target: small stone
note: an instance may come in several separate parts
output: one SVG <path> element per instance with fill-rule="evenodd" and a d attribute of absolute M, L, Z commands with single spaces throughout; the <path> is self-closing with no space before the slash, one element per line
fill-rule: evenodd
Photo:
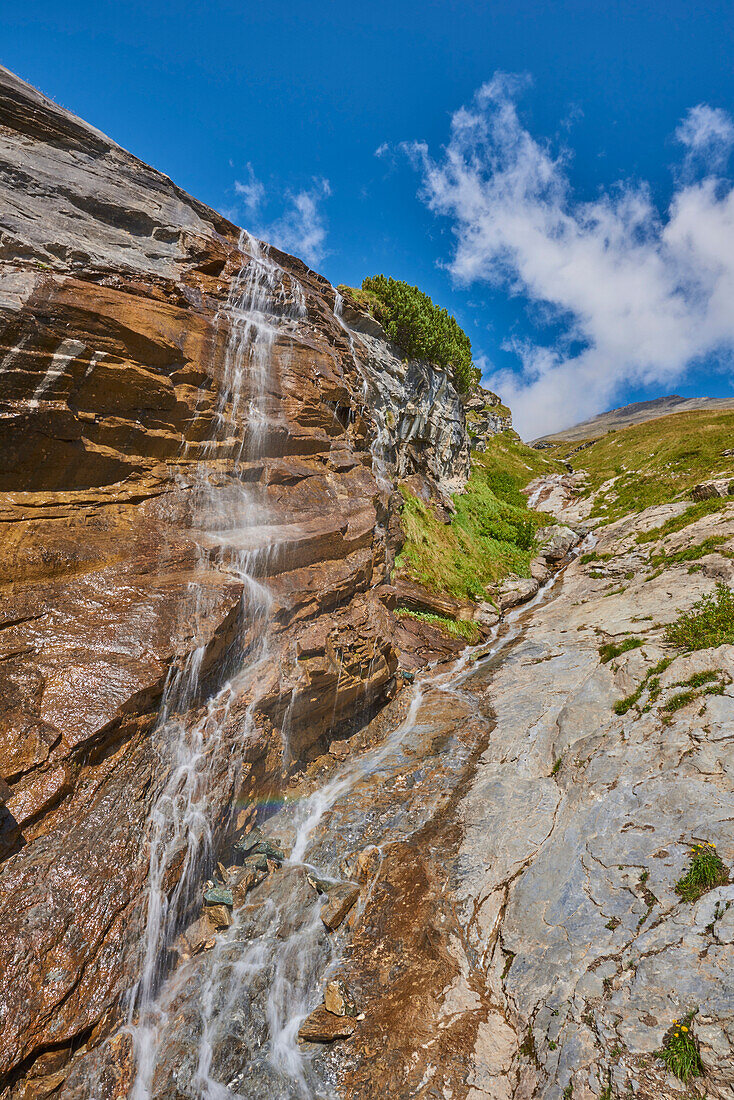
<path fill-rule="evenodd" d="M 220 886 L 215 886 L 206 890 L 204 896 L 204 903 L 208 906 L 226 906 L 230 908 L 233 906 L 233 897 L 232 892 L 229 888 Z"/>
<path fill-rule="evenodd" d="M 262 839 L 262 834 L 258 829 L 254 829 L 249 833 L 242 836 L 234 843 L 233 850 L 239 855 L 245 855 L 253 850 Z"/>
<path fill-rule="evenodd" d="M 328 1011 L 325 1005 L 319 1005 L 303 1022 L 299 1030 L 299 1039 L 303 1041 L 318 1042 L 331 1042 L 335 1040 L 351 1036 L 356 1028 L 356 1020 L 348 1016 L 338 1016 Z"/>
<path fill-rule="evenodd" d="M 268 859 L 272 860 L 280 864 L 285 861 L 286 857 L 285 852 L 279 843 L 275 840 L 266 839 L 260 841 L 257 846 L 253 849 L 253 854 L 262 854 Z"/>
<path fill-rule="evenodd" d="M 217 866 L 217 872 L 222 882 L 225 886 L 228 885 L 228 871 L 221 862 L 218 862 L 216 866 Z"/>
<path fill-rule="evenodd" d="M 234 844 L 233 849 L 236 854 L 245 858 L 260 856 L 282 863 L 286 858 L 285 852 L 277 840 L 263 837 L 256 829 L 249 836 L 243 837 Z"/>
<path fill-rule="evenodd" d="M 328 930 L 333 931 L 340 925 L 356 901 L 359 895 L 359 887 L 351 883 L 342 883 L 329 888 L 326 903 L 321 909 L 320 914 L 322 921 Z"/>
<path fill-rule="evenodd" d="M 335 1015 L 357 1017 L 357 1009 L 344 983 L 338 978 L 327 983 L 324 999 L 324 1004 L 327 1010 Z"/>
<path fill-rule="evenodd" d="M 341 741 L 333 741 L 329 747 L 329 753 L 339 760 L 344 760 L 351 753 L 351 747 L 348 741 L 343 740 Z"/>
<path fill-rule="evenodd" d="M 208 907 L 207 911 L 207 915 L 210 921 L 217 930 L 230 927 L 232 923 L 232 915 L 229 907 L 225 905 L 213 905 Z"/>
<path fill-rule="evenodd" d="M 248 868 L 252 870 L 267 872 L 268 870 L 268 863 L 266 855 L 255 853 L 246 857 L 242 863 L 243 868 Z"/>
<path fill-rule="evenodd" d="M 238 907 L 244 904 L 247 894 L 252 887 L 263 881 L 266 876 L 266 872 L 254 868 L 248 865 L 240 869 L 231 884 L 234 905 Z"/>

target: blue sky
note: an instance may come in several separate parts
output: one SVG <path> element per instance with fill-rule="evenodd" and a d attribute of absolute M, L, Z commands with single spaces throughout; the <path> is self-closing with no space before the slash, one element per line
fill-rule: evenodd
<path fill-rule="evenodd" d="M 315 3 L 169 2 L 80 3 L 4 5 L 0 54 L 1 62 L 165 173 L 197 197 L 300 253 L 336 285 L 381 271 L 415 283 L 458 316 L 490 383 L 503 391 L 526 437 L 616 405 L 669 392 L 710 396 L 734 394 L 734 206 L 728 181 L 734 132 L 734 3 L 568 1 L 432 2 Z"/>

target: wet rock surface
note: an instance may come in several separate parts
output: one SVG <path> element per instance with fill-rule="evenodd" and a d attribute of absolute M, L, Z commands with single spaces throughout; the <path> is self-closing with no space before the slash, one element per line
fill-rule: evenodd
<path fill-rule="evenodd" d="M 466 476 L 468 457 L 463 408 L 445 373 L 399 363 L 389 389 L 413 425 L 376 449 L 380 428 L 364 392 L 367 352 L 335 313 L 335 290 L 298 260 L 272 250 L 274 280 L 263 308 L 273 331 L 262 407 L 267 425 L 264 444 L 251 459 L 249 411 L 257 379 L 250 361 L 235 402 L 228 373 L 243 321 L 231 303 L 232 288 L 253 269 L 253 248 L 236 227 L 11 74 L 0 68 L 0 195 L 0 536 L 0 777 L 0 1081 L 16 1089 L 49 1050 L 82 1053 L 114 1029 L 119 997 L 136 980 L 145 918 L 150 812 L 171 774 L 156 733 L 166 685 L 195 665 L 197 694 L 182 704 L 191 721 L 214 721 L 224 733 L 206 759 L 211 788 L 207 811 L 218 843 L 230 823 L 232 800 L 265 799 L 294 760 L 314 758 L 365 721 L 397 689 L 397 629 L 386 580 L 401 533 L 392 483 L 397 469 L 425 474 L 434 493 L 445 495 Z M 257 564 L 257 579 L 268 582 L 271 662 L 233 701 L 225 687 L 262 636 L 237 564 L 244 553 Z M 128 1081 L 129 1039 L 113 1040 L 109 1089 Z M 186 860 L 172 856 L 165 887 L 173 891 Z M 231 528 L 244 493 L 252 520 L 240 530 Z M 205 502 L 196 472 L 204 460 L 210 472 Z M 376 338 L 368 354 L 395 359 Z M 261 702 L 253 717 L 247 707 L 256 692 Z"/>

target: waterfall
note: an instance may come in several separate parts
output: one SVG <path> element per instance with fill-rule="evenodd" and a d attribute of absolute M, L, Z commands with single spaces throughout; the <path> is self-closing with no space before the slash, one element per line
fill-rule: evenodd
<path fill-rule="evenodd" d="M 196 646 L 186 661 L 170 672 L 155 733 L 160 772 L 166 776 L 150 815 L 147 920 L 140 977 L 128 996 L 128 1020 L 135 1051 L 136 1075 L 131 1095 L 137 1100 L 150 1097 L 166 1018 L 166 1007 L 159 994 L 166 950 L 199 892 L 213 859 L 216 835 L 208 798 L 214 776 L 225 772 L 234 791 L 243 749 L 254 734 L 253 713 L 258 673 L 268 659 L 269 592 L 262 579 L 274 547 L 269 540 L 266 511 L 256 491 L 242 479 L 245 468 L 262 461 L 272 415 L 269 391 L 272 378 L 274 340 L 306 314 L 302 288 L 278 266 L 256 240 L 243 231 L 239 249 L 247 255 L 216 321 L 228 330 L 221 383 L 213 410 L 205 415 L 207 392 L 200 391 L 200 416 L 210 416 L 209 434 L 196 461 L 186 449 L 181 457 L 179 484 L 192 498 L 193 535 L 200 548 L 202 577 L 215 563 L 242 584 L 242 638 L 232 657 L 228 680 L 204 701 L 205 685 L 201 680 L 205 646 Z M 223 735 L 235 701 L 246 696 L 249 701 L 235 744 Z M 195 581 L 198 622 L 206 611 L 207 587 Z M 252 531 L 264 527 L 259 546 Z"/>

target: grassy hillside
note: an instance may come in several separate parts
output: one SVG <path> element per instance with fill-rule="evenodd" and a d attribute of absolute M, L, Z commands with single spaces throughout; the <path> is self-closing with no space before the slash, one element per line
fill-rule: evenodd
<path fill-rule="evenodd" d="M 692 487 L 701 481 L 734 472 L 734 456 L 722 453 L 734 447 L 734 410 L 684 412 L 650 421 L 608 434 L 580 451 L 576 442 L 561 443 L 543 453 L 555 458 L 568 459 L 576 469 L 586 469 L 590 476 L 586 494 L 597 493 L 591 514 L 608 522 L 647 507 L 686 498 Z M 718 507 L 715 502 L 708 507 Z"/>
<path fill-rule="evenodd" d="M 519 491 L 536 476 L 563 468 L 545 453 L 528 448 L 510 432 L 490 438 L 486 452 L 474 455 L 472 474 L 464 492 L 453 497 L 456 513 L 450 524 L 443 523 L 433 510 L 404 489 L 403 522 L 406 534 L 406 544 L 396 564 L 406 575 L 437 591 L 461 598 L 487 599 L 486 587 L 513 572 L 526 577 L 534 551 L 536 529 L 550 522 L 547 516 L 528 510 L 526 497 Z"/>

